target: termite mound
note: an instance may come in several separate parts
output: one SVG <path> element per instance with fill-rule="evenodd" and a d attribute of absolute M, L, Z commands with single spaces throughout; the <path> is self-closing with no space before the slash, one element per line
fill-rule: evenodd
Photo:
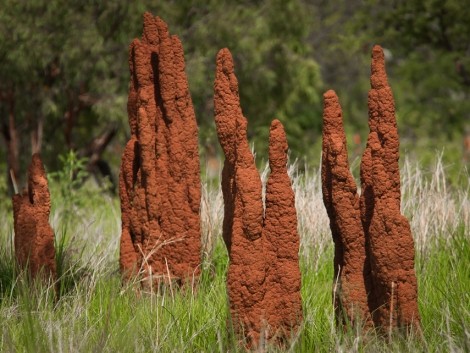
<path fill-rule="evenodd" d="M 28 170 L 28 187 L 23 193 L 14 195 L 12 199 L 13 204 L 14 226 L 14 230 L 15 234 L 14 238 L 15 256 L 20 269 L 27 270 L 33 279 L 39 275 L 52 279 L 56 278 L 55 248 L 54 245 L 54 233 L 49 223 L 49 219 L 51 203 L 46 173 L 39 154 L 34 154 Z"/>
<path fill-rule="evenodd" d="M 138 274 L 144 286 L 153 286 L 170 281 L 182 283 L 199 274 L 201 239 L 199 210 L 201 197 L 200 174 L 196 120 L 185 72 L 185 64 L 182 44 L 177 36 L 170 35 L 166 22 L 145 12 L 142 40 L 136 39 L 130 44 L 129 53 L 130 80 L 128 103 L 128 112 L 131 137 L 123 152 L 120 174 L 120 193 L 122 217 L 122 230 L 120 250 L 120 268 L 126 278 Z"/>
<path fill-rule="evenodd" d="M 228 49 L 221 49 L 217 56 L 214 103 L 217 134 L 225 156 L 222 174 L 222 186 L 224 205 L 223 237 L 228 250 L 230 260 L 227 278 L 227 286 L 233 327 L 235 331 L 248 347 L 257 348 L 264 341 L 283 344 L 297 328 L 302 319 L 302 309 L 300 292 L 301 282 L 298 257 L 299 245 L 294 193 L 287 171 L 287 141 L 283 126 L 277 119 L 271 123 L 269 143 L 269 164 L 271 172 L 266 187 L 266 208 L 263 210 L 262 185 L 247 139 L 247 121 L 242 112 L 240 105 L 237 79 L 235 75 L 232 56 Z"/>
<path fill-rule="evenodd" d="M 372 53 L 371 76 L 371 88 L 368 99 L 369 117 L 369 134 L 366 147 L 362 157 L 360 170 L 362 191 L 359 197 L 354 180 L 349 170 L 345 136 L 342 121 L 342 114 L 338 99 L 333 91 L 328 91 L 324 96 L 324 111 L 322 173 L 323 200 L 330 220 L 330 225 L 335 245 L 335 276 L 339 281 L 339 291 L 336 296 L 335 307 L 338 322 L 353 322 L 358 316 L 367 327 L 372 323 L 383 332 L 395 327 L 403 328 L 407 331 L 420 329 L 420 321 L 417 302 L 417 284 L 414 266 L 414 244 L 409 223 L 400 210 L 399 140 L 393 95 L 387 80 L 384 56 L 381 46 L 374 46 Z"/>

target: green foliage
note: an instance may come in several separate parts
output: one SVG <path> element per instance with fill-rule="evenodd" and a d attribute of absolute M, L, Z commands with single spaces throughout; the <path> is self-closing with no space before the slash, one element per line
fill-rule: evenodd
<path fill-rule="evenodd" d="M 10 199 L 6 197 L 3 197 L 3 195 L 7 195 L 8 191 L 7 179 L 5 178 L 0 177 L 0 195 L 2 195 L 0 203 L 0 210 L 3 209 L 8 209 L 12 207 L 12 204 Z M 1 168 L 2 167 L 2 163 L 0 161 L 0 175 L 7 175 L 6 171 Z"/>
<path fill-rule="evenodd" d="M 54 157 L 63 151 L 64 147 L 80 149 L 85 147 L 93 135 L 112 121 L 125 130 L 127 123 L 126 107 L 128 74 L 127 59 L 127 48 L 132 38 L 136 36 L 141 26 L 142 4 L 135 4 L 124 1 L 87 1 L 73 2 L 36 0 L 25 2 L 13 0 L 5 0 L 0 10 L 0 76 L 0 93 L 4 96 L 12 92 L 14 99 L 15 123 L 18 129 L 24 167 L 28 162 L 29 134 L 43 124 L 44 148 L 45 163 L 55 169 L 58 163 Z M 0 104 L 0 112 L 5 123 L 7 116 L 7 104 Z"/>
<path fill-rule="evenodd" d="M 84 182 L 88 176 L 88 172 L 86 170 L 86 159 L 80 159 L 73 150 L 72 150 L 65 154 L 59 155 L 58 159 L 61 163 L 62 168 L 55 172 L 49 173 L 49 178 L 52 182 L 51 185 L 52 193 L 57 201 L 59 201 L 62 209 L 62 216 L 64 219 L 64 224 L 68 224 L 70 218 L 77 216 L 75 210 L 77 208 L 83 208 L 88 199 L 83 197 L 83 191 L 79 191 L 78 188 L 83 185 Z M 58 188 L 57 193 L 55 189 L 56 185 Z"/>
<path fill-rule="evenodd" d="M 93 208 L 98 204 L 110 198 L 106 195 L 106 185 L 94 185 L 93 180 L 89 180 L 89 174 L 86 169 L 87 163 L 86 158 L 79 158 L 75 152 L 72 150 L 58 157 L 62 169 L 48 174 L 52 203 L 51 214 L 56 216 L 51 219 L 55 233 L 56 264 L 58 280 L 55 285 L 59 296 L 65 295 L 73 289 L 79 278 L 90 274 L 92 265 L 84 259 L 99 254 L 99 246 L 82 237 L 84 231 L 89 230 L 89 224 L 94 221 L 90 219 L 90 214 L 86 211 Z M 94 249 L 87 257 L 84 253 L 90 246 Z"/>
<path fill-rule="evenodd" d="M 72 150 L 71 150 L 65 154 L 59 155 L 58 159 L 61 163 L 62 169 L 58 171 L 50 173 L 50 178 L 55 179 L 56 182 L 65 189 L 61 189 L 61 194 L 64 198 L 69 196 L 70 192 L 80 186 L 88 176 L 86 169 L 86 158 L 79 158 L 76 153 Z"/>
<path fill-rule="evenodd" d="M 312 57 L 312 49 L 308 43 L 309 27 L 311 23 L 306 6 L 303 1 L 295 0 L 284 1 L 274 0 L 260 1 L 241 1 L 181 2 L 179 7 L 162 5 L 154 12 L 169 23 L 171 31 L 181 37 L 185 49 L 186 67 L 197 118 L 200 126 L 200 141 L 204 147 L 217 144 L 213 116 L 213 84 L 215 69 L 215 56 L 220 49 L 226 47 L 231 51 L 235 62 L 235 69 L 238 80 L 242 108 L 249 121 L 249 138 L 254 141 L 258 152 L 265 156 L 270 122 L 277 117 L 284 123 L 291 142 L 291 146 L 296 153 L 306 152 L 304 146 L 309 143 L 312 135 L 318 136 L 321 124 L 321 81 L 319 67 Z"/>
<path fill-rule="evenodd" d="M 108 123 L 115 122 L 120 129 L 118 145 L 123 146 L 128 129 L 126 107 L 128 78 L 127 49 L 132 39 L 141 35 L 142 13 L 146 10 L 160 16 L 169 23 L 171 32 L 181 37 L 184 44 L 191 91 L 200 126 L 202 145 L 217 144 L 214 126 L 212 105 L 215 56 L 220 48 L 229 47 L 235 58 L 243 107 L 250 121 L 250 134 L 254 135 L 256 141 L 266 145 L 270 121 L 277 117 L 285 123 L 295 151 L 300 151 L 313 133 L 319 132 L 320 93 L 319 86 L 321 81 L 318 66 L 311 56 L 312 51 L 307 42 L 310 22 L 304 2 L 297 0 L 284 1 L 272 0 L 262 2 L 184 1 L 177 3 L 141 1 L 87 1 L 67 4 L 59 0 L 51 1 L 37 0 L 26 3 L 8 0 L 0 10 L 0 55 L 2 62 L 0 69 L 0 91 L 5 93 L 13 91 L 15 98 L 15 120 L 19 131 L 25 166 L 28 161 L 29 134 L 40 124 L 44 124 L 44 143 L 43 154 L 49 167 L 56 170 L 58 164 L 54 157 L 66 146 L 80 150 Z M 0 114 L 7 118 L 7 105 L 1 105 Z M 116 166 L 119 162 L 111 155 Z"/>
<path fill-rule="evenodd" d="M 415 154 L 418 159 L 430 160 L 429 154 L 435 154 L 436 146 L 448 146 L 450 161 L 456 174 L 458 170 L 454 165 L 462 163 L 463 136 L 470 133 L 470 55 L 468 49 L 468 38 L 470 38 L 469 7 L 460 1 L 439 1 L 431 0 L 393 1 L 370 0 L 365 3 L 350 21 L 350 27 L 353 33 L 358 35 L 356 40 L 369 46 L 375 43 L 381 44 L 386 50 L 387 68 L 391 85 L 395 95 L 399 127 L 404 147 Z"/>
<path fill-rule="evenodd" d="M 17 274 L 16 273 L 15 266 L 13 240 L 13 227 L 12 222 L 8 222 L 4 219 L 4 229 L 2 234 L 1 232 L 0 252 L 3 258 L 0 262 L 0 296 L 8 296 L 16 279 Z M 6 210 L 0 210 L 0 212 L 4 213 Z M 11 213 L 11 210 L 8 212 Z"/>
<path fill-rule="evenodd" d="M 129 75 L 127 50 L 130 42 L 141 35 L 143 11 L 149 11 L 163 18 L 169 25 L 171 32 L 181 38 L 185 50 L 186 68 L 198 122 L 202 156 L 218 144 L 213 119 L 213 86 L 216 52 L 227 46 L 234 56 L 243 110 L 249 121 L 249 136 L 261 161 L 265 156 L 271 119 L 279 118 L 285 125 L 293 156 L 318 161 L 321 139 L 322 92 L 335 88 L 341 100 L 352 159 L 361 154 L 367 134 L 367 93 L 369 89 L 370 50 L 373 44 L 381 44 L 386 50 L 388 78 L 394 91 L 403 150 L 411 152 L 423 162 L 431 160 L 435 150 L 447 146 L 449 163 L 457 170 L 462 161 L 463 133 L 470 134 L 470 59 L 468 47 L 470 8 L 462 1 L 413 0 L 409 1 L 357 0 L 328 2 L 323 0 L 203 1 L 93 1 L 65 2 L 61 0 L 36 0 L 30 1 L 4 0 L 0 9 L 0 123 L 6 125 L 9 111 L 8 96 L 13 91 L 15 122 L 20 140 L 21 164 L 24 172 L 28 163 L 31 133 L 43 127 L 42 156 L 50 170 L 61 168 L 57 156 L 70 147 L 82 153 L 92 138 L 110 124 L 118 127 L 118 134 L 103 157 L 114 167 L 115 175 L 120 162 L 120 153 L 129 133 L 126 106 Z M 5 151 L 0 149 L 0 171 L 5 175 Z"/>

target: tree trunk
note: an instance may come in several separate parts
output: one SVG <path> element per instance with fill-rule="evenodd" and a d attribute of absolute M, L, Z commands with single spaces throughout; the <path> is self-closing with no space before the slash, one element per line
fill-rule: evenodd
<path fill-rule="evenodd" d="M 2 95 L 2 99 L 8 107 L 8 120 L 2 124 L 2 133 L 5 141 L 7 154 L 7 175 L 9 194 L 12 195 L 15 191 L 15 189 L 19 175 L 20 168 L 19 161 L 18 133 L 15 124 L 15 104 L 14 89 L 12 88 L 4 95 Z"/>

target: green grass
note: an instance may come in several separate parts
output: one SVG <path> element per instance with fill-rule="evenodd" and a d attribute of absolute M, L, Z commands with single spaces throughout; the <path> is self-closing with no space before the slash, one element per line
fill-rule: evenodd
<path fill-rule="evenodd" d="M 217 352 L 236 351 L 236 343 L 225 327 L 228 319 L 227 301 L 225 287 L 225 270 L 228 262 L 223 248 L 219 247 L 214 253 L 214 271 L 205 270 L 194 293 L 190 288 L 183 292 L 167 290 L 159 295 L 134 291 L 132 286 L 122 286 L 119 275 L 111 271 L 98 274 L 91 272 L 76 279 L 74 287 L 55 300 L 53 287 L 40 284 L 28 285 L 28 281 L 22 276 L 9 278 L 8 290 L 3 290 L 0 307 L 2 327 L 1 331 L 0 352 L 173 352 Z M 470 242 L 458 235 L 453 243 L 431 250 L 428 257 L 418 259 L 419 301 L 424 339 L 418 340 L 396 336 L 389 344 L 379 337 L 362 337 L 353 330 L 339 335 L 334 329 L 331 299 L 332 273 L 331 259 L 332 248 L 325 253 L 317 271 L 313 271 L 308 262 L 302 261 L 303 286 L 302 291 L 305 319 L 299 337 L 294 338 L 293 352 L 334 351 L 341 349 L 348 351 L 425 351 L 429 352 L 466 351 L 470 348 L 470 270 L 467 258 L 470 253 Z"/>
<path fill-rule="evenodd" d="M 55 295 L 55 284 L 33 283 L 15 270 L 12 249 L 12 215 L 7 206 L 0 211 L 0 221 L 4 225 L 0 237 L 0 352 L 242 352 L 227 326 L 229 317 L 225 281 L 228 259 L 221 237 L 220 189 L 205 190 L 202 215 L 205 258 L 202 274 L 194 288 L 189 284 L 183 292 L 167 287 L 160 293 L 147 293 L 135 290 L 134 284 L 122 285 L 117 262 L 120 227 L 118 199 L 97 193 L 93 186 L 64 193 L 60 191 L 64 186 L 51 183 L 53 206 L 51 221 L 56 232 L 57 261 L 59 272 L 59 294 Z M 403 180 L 406 190 L 404 203 L 405 213 L 410 216 L 417 249 L 416 268 L 419 286 L 419 306 L 422 319 L 423 337 L 405 337 L 395 333 L 389 342 L 371 333 L 362 337 L 359 328 L 351 328 L 343 332 L 335 329 L 332 302 L 333 268 L 333 251 L 326 219 L 321 207 L 317 174 L 307 177 L 295 176 L 294 180 L 302 241 L 301 262 L 304 321 L 300 331 L 292 340 L 291 352 L 402 352 L 411 351 L 434 352 L 470 352 L 470 251 L 468 190 L 446 191 L 447 200 L 439 196 L 440 188 L 424 177 L 409 172 L 411 180 Z M 453 217 L 424 203 L 428 200 L 434 203 L 439 198 L 443 207 L 454 209 Z M 64 206 L 76 208 L 63 219 Z M 312 210 L 316 210 L 315 220 L 310 219 Z M 275 347 L 269 347 L 267 351 L 281 351 Z M 425 208 L 437 213 L 424 214 Z M 420 203 L 410 202 L 413 197 Z M 418 215 L 430 220 L 417 219 Z"/>

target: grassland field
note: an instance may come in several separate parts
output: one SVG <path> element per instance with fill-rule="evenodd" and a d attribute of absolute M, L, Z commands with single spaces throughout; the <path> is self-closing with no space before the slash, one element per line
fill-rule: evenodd
<path fill-rule="evenodd" d="M 83 187 L 77 187 L 69 177 L 70 173 L 66 170 L 50 178 L 52 209 L 50 221 L 56 233 L 56 255 L 59 277 L 58 283 L 30 282 L 25 274 L 17 271 L 14 265 L 12 212 L 9 200 L 2 200 L 0 207 L 0 352 L 243 352 L 227 326 L 229 317 L 225 280 L 228 258 L 221 236 L 223 213 L 223 201 L 219 183 L 203 179 L 201 209 L 203 257 L 201 277 L 187 285 L 184 291 L 169 286 L 152 293 L 135 290 L 136 283 L 122 284 L 118 266 L 120 227 L 119 198 L 102 191 L 91 178 Z M 462 171 L 463 186 L 450 188 L 446 181 L 446 170 L 439 155 L 432 169 L 427 170 L 405 158 L 401 169 L 402 185 L 402 211 L 410 221 L 415 243 L 420 313 L 422 317 L 422 335 L 406 337 L 392 331 L 388 340 L 373 333 L 362 335 L 360 327 L 351 327 L 344 331 L 335 329 L 332 303 L 333 273 L 333 248 L 328 219 L 322 200 L 319 170 L 315 168 L 299 173 L 294 162 L 289 169 L 295 192 L 301 242 L 300 258 L 304 320 L 300 331 L 292 336 L 291 345 L 283 351 L 298 352 L 470 352 L 470 209 L 468 172 Z M 281 351 L 278 347 L 265 347 L 270 352 Z M 264 181 L 268 173 L 267 167 L 261 174 Z M 59 287 L 59 295 L 55 294 L 55 286 Z"/>

